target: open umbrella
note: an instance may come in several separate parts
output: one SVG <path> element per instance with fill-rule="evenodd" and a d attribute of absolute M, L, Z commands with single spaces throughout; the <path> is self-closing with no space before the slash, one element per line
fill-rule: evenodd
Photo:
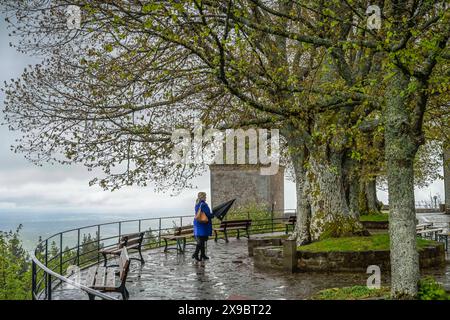
<path fill-rule="evenodd" d="M 213 215 L 222 221 L 225 216 L 233 204 L 236 199 L 233 199 L 229 201 L 219 205 L 213 208 L 212 211 Z"/>

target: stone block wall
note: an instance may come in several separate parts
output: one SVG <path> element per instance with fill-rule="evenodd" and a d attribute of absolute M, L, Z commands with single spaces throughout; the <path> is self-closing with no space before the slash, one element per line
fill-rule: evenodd
<path fill-rule="evenodd" d="M 279 238 L 254 238 L 252 239 L 248 239 L 248 252 L 250 257 L 254 255 L 254 249 L 256 248 L 263 247 L 278 246 L 282 246 L 283 244 L 283 239 Z"/>
<path fill-rule="evenodd" d="M 297 271 L 322 272 L 366 272 L 368 265 L 378 265 L 383 272 L 390 271 L 390 252 L 387 250 L 378 250 L 374 251 L 356 251 L 334 252 L 319 252 L 297 251 Z M 283 247 L 278 246 L 253 247 L 254 263 L 256 267 L 266 267 L 280 270 L 284 269 L 283 264 Z M 440 267 L 445 265 L 445 252 L 443 243 L 436 243 L 436 245 L 432 245 L 423 249 L 419 253 L 419 262 L 421 268 L 431 268 Z"/>
<path fill-rule="evenodd" d="M 267 267 L 280 270 L 284 269 L 283 258 L 283 248 L 278 246 L 268 246 L 266 247 L 258 247 L 254 249 L 254 265 L 257 267 Z"/>
<path fill-rule="evenodd" d="M 210 165 L 211 203 L 213 207 L 230 200 L 236 197 L 235 208 L 251 204 L 264 205 L 270 210 L 273 203 L 275 212 L 284 212 L 284 167 L 280 166 L 277 174 L 273 175 L 260 175 L 260 166 L 256 165 L 218 165 Z"/>

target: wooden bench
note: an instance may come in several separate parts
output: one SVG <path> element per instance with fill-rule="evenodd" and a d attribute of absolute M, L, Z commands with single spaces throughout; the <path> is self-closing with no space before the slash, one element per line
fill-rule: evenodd
<path fill-rule="evenodd" d="M 122 294 L 123 300 L 128 300 L 129 296 L 129 293 L 125 285 L 130 266 L 130 259 L 128 255 L 127 247 L 123 246 L 119 258 L 119 268 L 118 272 L 119 278 L 116 282 L 116 277 L 117 271 L 115 268 L 100 266 L 92 268 L 88 274 L 87 281 L 87 286 L 95 290 L 102 292 L 117 292 Z M 95 295 L 88 293 L 89 299 L 94 301 Z"/>
<path fill-rule="evenodd" d="M 297 218 L 298 217 L 294 215 L 290 215 L 292 216 L 289 216 L 288 220 L 284 222 L 286 230 L 285 233 L 288 234 L 288 227 L 291 226 L 295 227 L 296 222 Z"/>
<path fill-rule="evenodd" d="M 418 230 L 416 231 L 417 235 L 421 236 L 422 237 L 427 237 L 428 234 L 430 234 L 430 238 L 436 240 L 437 242 L 438 238 L 438 234 L 443 232 L 444 230 L 444 228 L 427 228 L 429 229 Z"/>
<path fill-rule="evenodd" d="M 251 225 L 251 220 L 231 220 L 229 221 L 222 221 L 219 228 L 214 228 L 215 238 L 216 243 L 218 239 L 218 232 L 222 232 L 224 233 L 225 241 L 229 243 L 227 232 L 231 230 L 237 230 L 237 239 L 241 238 L 240 237 L 240 230 L 245 230 L 247 235 L 248 240 L 250 237 L 249 233 L 249 229 Z"/>
<path fill-rule="evenodd" d="M 416 226 L 416 229 L 417 231 L 427 229 L 433 226 L 434 225 L 430 222 L 428 222 L 426 223 L 417 224 Z"/>
<path fill-rule="evenodd" d="M 119 243 L 111 247 L 107 247 L 98 251 L 103 255 L 104 259 L 104 266 L 106 267 L 107 263 L 107 259 L 108 255 L 118 256 L 122 253 L 122 248 L 126 246 L 128 251 L 133 250 L 137 250 L 140 256 L 140 259 L 136 258 L 131 258 L 129 259 L 137 260 L 143 263 L 145 262 L 142 255 L 141 249 L 143 241 L 144 236 L 145 232 L 141 232 L 137 233 L 134 233 L 122 235 L 119 241 Z"/>
<path fill-rule="evenodd" d="M 194 236 L 193 231 L 193 226 L 191 225 L 187 225 L 189 226 L 177 227 L 175 228 L 172 234 L 164 235 L 160 237 L 165 240 L 165 245 L 164 252 L 167 252 L 169 250 L 174 249 L 178 250 L 176 251 L 181 253 L 185 252 L 186 244 L 186 239 Z M 176 247 L 174 248 L 169 248 L 168 245 L 168 241 L 176 241 Z"/>

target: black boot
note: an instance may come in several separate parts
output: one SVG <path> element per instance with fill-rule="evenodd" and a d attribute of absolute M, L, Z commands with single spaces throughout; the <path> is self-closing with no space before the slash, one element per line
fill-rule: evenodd
<path fill-rule="evenodd" d="M 194 254 L 193 253 L 192 258 L 198 261 L 201 261 L 201 258 L 199 258 L 199 253 L 200 249 L 198 245 L 197 244 Z"/>
<path fill-rule="evenodd" d="M 201 259 L 206 260 L 207 260 L 210 258 L 206 256 L 205 251 L 205 246 L 203 243 L 203 246 L 201 248 Z"/>

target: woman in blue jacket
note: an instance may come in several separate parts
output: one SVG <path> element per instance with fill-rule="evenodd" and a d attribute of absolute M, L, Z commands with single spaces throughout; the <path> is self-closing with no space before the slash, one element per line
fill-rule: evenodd
<path fill-rule="evenodd" d="M 199 192 L 198 195 L 195 206 L 195 214 L 198 212 L 199 208 L 205 213 L 208 218 L 208 223 L 202 223 L 194 219 L 193 226 L 194 224 L 194 236 L 197 241 L 196 249 L 192 257 L 198 261 L 210 259 L 205 255 L 205 245 L 208 237 L 212 235 L 212 220 L 213 216 L 209 207 L 206 201 L 206 192 Z M 199 258 L 199 253 L 201 254 Z"/>

